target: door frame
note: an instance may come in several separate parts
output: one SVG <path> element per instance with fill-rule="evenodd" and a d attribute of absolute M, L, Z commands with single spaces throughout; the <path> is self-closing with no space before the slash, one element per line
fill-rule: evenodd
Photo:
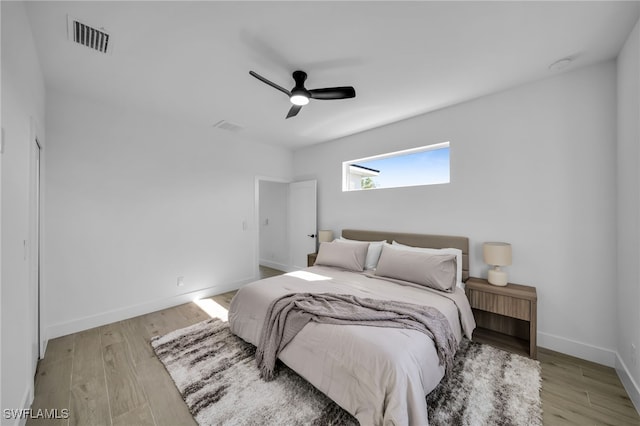
<path fill-rule="evenodd" d="M 29 294 L 36 299 L 32 304 L 34 312 L 30 313 L 34 322 L 32 330 L 34 334 L 32 341 L 37 339 L 36 358 L 32 360 L 34 371 L 38 361 L 43 358 L 46 347 L 46 338 L 44 334 L 43 304 L 42 267 L 43 242 L 44 194 L 44 155 L 45 145 L 39 124 L 34 117 L 30 117 L 30 127 L 29 156 L 30 160 L 29 181 L 29 229 L 28 244 Z"/>
<path fill-rule="evenodd" d="M 42 348 L 42 338 L 41 291 L 41 272 L 42 218 L 42 146 L 37 136 L 34 140 L 35 145 L 36 163 L 36 169 L 34 169 L 36 205 L 34 206 L 35 212 L 35 232 L 36 230 L 35 241 L 36 247 L 32 248 L 36 271 L 35 281 L 36 289 L 36 321 L 38 349 L 39 358 L 43 358 L 44 354 Z"/>

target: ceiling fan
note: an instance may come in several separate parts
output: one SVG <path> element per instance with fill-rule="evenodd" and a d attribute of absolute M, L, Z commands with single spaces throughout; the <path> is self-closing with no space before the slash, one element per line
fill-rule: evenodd
<path fill-rule="evenodd" d="M 249 71 L 249 74 L 261 81 L 286 94 L 293 105 L 286 116 L 287 119 L 296 116 L 304 105 L 308 104 L 309 99 L 329 100 L 340 99 L 354 98 L 356 94 L 354 88 L 350 86 L 315 89 L 309 90 L 304 87 L 304 83 L 307 77 L 306 73 L 298 70 L 293 72 L 293 78 L 295 82 L 295 86 L 290 91 L 280 86 L 261 76 L 253 71 Z"/>

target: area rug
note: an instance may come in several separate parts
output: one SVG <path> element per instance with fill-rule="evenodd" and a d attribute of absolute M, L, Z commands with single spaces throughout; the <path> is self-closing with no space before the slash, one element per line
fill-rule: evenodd
<path fill-rule="evenodd" d="M 160 337 L 154 337 L 151 342 L 156 354 L 165 366 L 198 424 L 203 425 L 358 425 L 357 420 L 282 363 L 278 364 L 278 378 L 268 383 L 260 379 L 254 358 L 255 347 L 232 334 L 227 323 L 218 319 L 211 319 Z M 542 425 L 542 416 L 540 393 L 540 367 L 538 361 L 505 352 L 487 345 L 471 342 L 465 339 L 457 353 L 453 370 L 426 399 L 431 425 Z"/>

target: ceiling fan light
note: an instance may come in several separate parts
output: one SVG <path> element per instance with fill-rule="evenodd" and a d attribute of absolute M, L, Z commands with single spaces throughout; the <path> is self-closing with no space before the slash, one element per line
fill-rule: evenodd
<path fill-rule="evenodd" d="M 302 106 L 307 105 L 309 102 L 309 98 L 306 96 L 298 94 L 293 94 L 290 98 L 291 103 L 295 105 Z"/>

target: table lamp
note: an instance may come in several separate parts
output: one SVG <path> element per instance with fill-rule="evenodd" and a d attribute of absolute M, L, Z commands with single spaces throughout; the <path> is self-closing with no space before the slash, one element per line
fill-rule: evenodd
<path fill-rule="evenodd" d="M 331 230 L 320 230 L 318 233 L 318 239 L 319 243 L 325 242 L 329 242 L 333 241 L 333 231 Z"/>
<path fill-rule="evenodd" d="M 493 285 L 500 286 L 505 286 L 507 283 L 507 273 L 499 268 L 502 266 L 506 266 L 511 265 L 512 259 L 512 252 L 510 243 L 498 242 L 487 242 L 483 244 L 483 257 L 486 264 L 494 266 L 494 268 L 488 271 L 488 282 Z"/>

